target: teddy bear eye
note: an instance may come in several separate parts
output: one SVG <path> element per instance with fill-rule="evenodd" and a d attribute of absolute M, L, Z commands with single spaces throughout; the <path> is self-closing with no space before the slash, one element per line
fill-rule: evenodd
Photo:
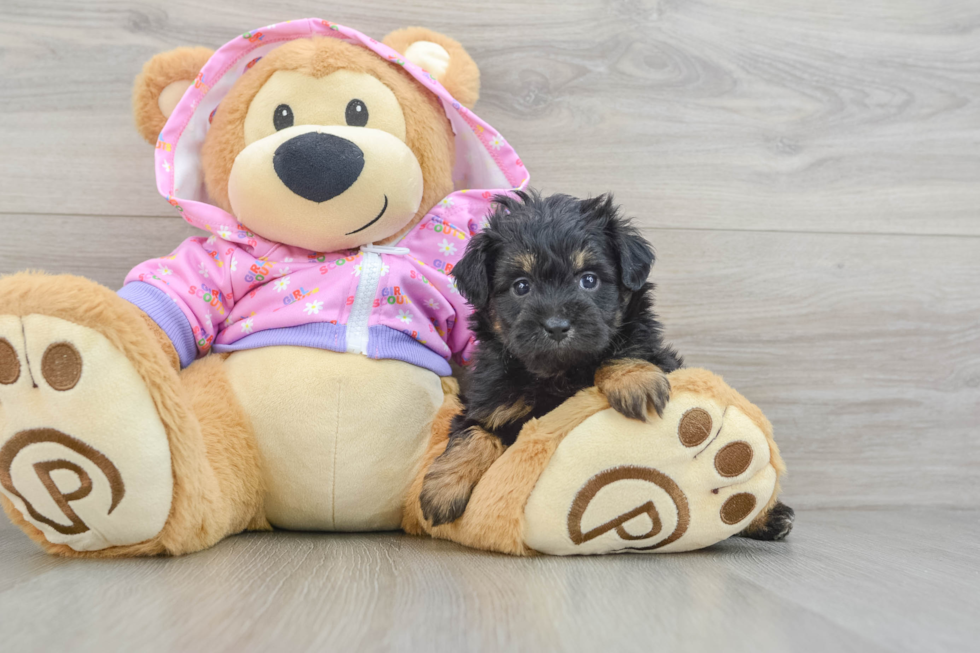
<path fill-rule="evenodd" d="M 368 111 L 366 106 L 360 99 L 354 99 L 349 102 L 346 108 L 345 117 L 348 125 L 361 127 L 366 125 L 368 121 Z"/>
<path fill-rule="evenodd" d="M 281 104 L 275 108 L 273 119 L 274 126 L 277 131 L 293 126 L 294 122 L 294 116 L 291 108 L 286 104 Z"/>

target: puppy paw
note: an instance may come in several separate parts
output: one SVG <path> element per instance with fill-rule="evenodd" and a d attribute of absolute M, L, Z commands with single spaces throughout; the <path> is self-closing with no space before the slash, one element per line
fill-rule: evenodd
<path fill-rule="evenodd" d="M 456 474 L 448 473 L 439 473 L 435 475 L 426 474 L 420 499 L 423 516 L 435 527 L 456 521 L 464 512 L 475 484 L 468 483 L 465 479 Z"/>
<path fill-rule="evenodd" d="M 636 359 L 619 359 L 603 365 L 596 374 L 595 382 L 600 391 L 606 396 L 612 408 L 627 417 L 645 422 L 648 413 L 652 408 L 660 418 L 670 396 L 670 384 L 667 376 L 656 366 L 649 362 Z"/>
<path fill-rule="evenodd" d="M 423 515 L 433 527 L 453 522 L 463 515 L 474 487 L 486 471 L 503 452 L 503 445 L 498 438 L 478 427 L 473 427 L 465 432 L 452 437 L 446 451 L 434 461 L 424 477 L 420 500 Z"/>
<path fill-rule="evenodd" d="M 792 508 L 778 501 L 765 516 L 764 522 L 754 523 L 739 534 L 740 536 L 763 541 L 779 541 L 785 539 L 792 529 L 795 518 L 795 512 Z"/>

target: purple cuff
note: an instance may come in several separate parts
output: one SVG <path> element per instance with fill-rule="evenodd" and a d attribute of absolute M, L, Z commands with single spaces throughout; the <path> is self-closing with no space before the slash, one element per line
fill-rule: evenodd
<path fill-rule="evenodd" d="M 192 328 L 187 318 L 175 302 L 167 293 L 145 282 L 135 281 L 124 286 L 117 294 L 142 310 L 165 332 L 179 355 L 181 368 L 185 368 L 197 358 L 197 348 Z"/>

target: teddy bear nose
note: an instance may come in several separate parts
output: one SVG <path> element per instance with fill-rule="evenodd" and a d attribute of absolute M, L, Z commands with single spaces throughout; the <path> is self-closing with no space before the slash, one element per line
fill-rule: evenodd
<path fill-rule="evenodd" d="M 355 183 L 364 167 L 364 153 L 356 144 L 342 137 L 326 133 L 308 132 L 285 141 L 276 150 L 273 158 L 274 168 L 278 177 L 290 190 L 301 197 L 318 203 L 327 201 L 343 193 Z"/>

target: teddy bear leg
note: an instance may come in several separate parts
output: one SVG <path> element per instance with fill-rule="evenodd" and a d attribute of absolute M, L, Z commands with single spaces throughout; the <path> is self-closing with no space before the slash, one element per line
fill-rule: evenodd
<path fill-rule="evenodd" d="M 141 311 L 105 288 L 79 277 L 22 274 L 0 279 L 0 497 L 9 518 L 49 552 L 63 555 L 98 557 L 187 553 L 204 548 L 254 522 L 260 495 L 254 484 L 256 462 L 235 451 L 228 425 L 248 431 L 246 422 L 220 374 L 221 359 L 201 362 L 178 375 L 171 353 L 163 349 Z"/>
<path fill-rule="evenodd" d="M 652 414 L 646 422 L 630 419 L 611 409 L 605 395 L 596 388 L 584 390 L 544 417 L 527 423 L 516 443 L 501 456 L 476 486 L 465 513 L 456 523 L 433 527 L 415 513 L 414 529 L 474 547 L 518 555 L 541 553 L 564 555 L 609 553 L 622 551 L 651 552 L 685 551 L 705 547 L 766 521 L 768 515 L 779 517 L 778 478 L 786 471 L 771 435 L 771 427 L 761 411 L 708 371 L 689 369 L 670 373 L 671 396 L 660 419 Z M 445 438 L 434 432 L 427 461 L 445 447 Z M 453 403 L 447 399 L 446 413 L 451 412 Z"/>

